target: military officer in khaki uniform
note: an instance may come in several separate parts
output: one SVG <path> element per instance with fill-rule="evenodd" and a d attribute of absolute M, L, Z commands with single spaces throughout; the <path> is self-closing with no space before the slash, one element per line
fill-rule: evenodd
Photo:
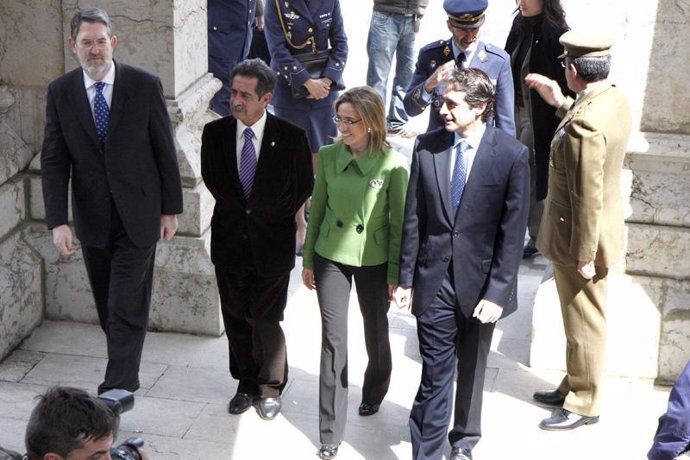
<path fill-rule="evenodd" d="M 556 390 L 535 392 L 534 399 L 542 403 L 557 406 L 551 417 L 543 420 L 539 426 L 546 430 L 568 430 L 597 422 L 600 414 L 602 386 L 606 368 L 606 318 L 605 313 L 608 268 L 618 262 L 623 255 L 624 223 L 622 199 L 620 189 L 620 175 L 631 127 L 631 117 L 628 102 L 620 90 L 607 81 L 610 68 L 612 40 L 606 36 L 570 31 L 561 36 L 560 42 L 564 47 L 563 61 L 568 87 L 577 94 L 576 100 L 564 97 L 556 82 L 538 74 L 529 74 L 525 81 L 550 104 L 558 108 L 557 115 L 563 118 L 552 141 L 547 199 L 536 246 L 554 265 L 555 280 L 560 300 L 567 343 L 566 358 L 567 374 Z"/>

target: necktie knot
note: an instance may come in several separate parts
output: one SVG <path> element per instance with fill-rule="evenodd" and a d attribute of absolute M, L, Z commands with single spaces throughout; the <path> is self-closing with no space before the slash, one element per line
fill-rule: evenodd
<path fill-rule="evenodd" d="M 105 84 L 104 82 L 96 82 L 95 85 L 95 89 L 96 87 L 97 94 L 102 94 Z"/>
<path fill-rule="evenodd" d="M 253 140 L 254 134 L 252 129 L 248 127 L 244 130 L 244 132 L 245 142 L 250 141 L 250 142 Z"/>

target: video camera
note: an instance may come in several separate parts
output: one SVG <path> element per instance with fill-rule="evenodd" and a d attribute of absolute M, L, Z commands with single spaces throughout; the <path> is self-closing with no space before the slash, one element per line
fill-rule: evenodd
<path fill-rule="evenodd" d="M 97 397 L 106 404 L 118 417 L 124 412 L 126 412 L 133 408 L 134 404 L 134 397 L 133 393 L 125 390 L 117 389 L 112 389 L 101 394 Z M 143 439 L 139 437 L 133 437 L 128 439 L 123 443 L 117 446 L 111 448 L 110 453 L 112 459 L 117 460 L 141 460 L 142 456 L 140 450 L 144 445 Z"/>

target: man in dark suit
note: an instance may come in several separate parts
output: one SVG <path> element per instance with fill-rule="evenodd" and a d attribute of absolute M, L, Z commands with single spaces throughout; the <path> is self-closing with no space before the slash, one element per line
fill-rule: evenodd
<path fill-rule="evenodd" d="M 454 422 L 448 438 L 452 447 L 450 460 L 467 460 L 481 436 L 480 420 L 485 369 L 495 322 L 517 310 L 517 279 L 527 219 L 530 179 L 527 148 L 509 135 L 486 124 L 491 114 L 496 90 L 487 75 L 478 69 L 453 69 L 445 81 L 444 101 L 440 112 L 445 122 L 445 129 L 438 129 L 419 136 L 414 148 L 406 204 L 401 253 L 400 284 L 395 293 L 395 301 L 400 307 L 408 304 L 412 287 L 412 312 L 417 318 L 418 336 L 423 365 L 421 382 L 409 417 L 414 459 L 441 459 L 453 403 L 453 378 L 457 369 Z"/>
<path fill-rule="evenodd" d="M 171 127 L 160 79 L 142 70 L 112 61 L 112 54 L 117 45 L 117 37 L 111 34 L 111 22 L 106 12 L 98 9 L 76 11 L 72 19 L 68 43 L 82 66 L 53 81 L 48 88 L 46 123 L 42 155 L 42 181 L 47 223 L 53 234 L 53 242 L 62 255 L 74 253 L 72 233 L 68 224 L 68 187 L 71 179 L 73 216 L 76 234 L 82 244 L 82 250 L 101 325 L 107 337 L 108 362 L 104 380 L 98 388 L 99 392 L 117 388 L 134 391 L 139 388 L 138 373 L 149 313 L 156 243 L 159 238 L 171 240 L 177 229 L 177 214 L 182 213 L 182 190 Z"/>
<path fill-rule="evenodd" d="M 280 395 L 287 381 L 287 355 L 284 335 L 280 324 L 286 304 L 289 275 L 295 263 L 295 213 L 310 194 L 313 184 L 311 154 L 306 136 L 302 129 L 272 115 L 266 111 L 276 82 L 276 75 L 260 58 L 242 61 L 231 72 L 231 117 L 225 117 L 207 124 L 203 130 L 201 153 L 203 180 L 216 200 L 212 222 L 211 257 L 215 267 L 223 317 L 229 344 L 231 375 L 239 381 L 237 391 L 227 407 L 231 414 L 242 414 L 256 402 L 258 414 L 264 419 L 271 420 L 280 412 Z"/>

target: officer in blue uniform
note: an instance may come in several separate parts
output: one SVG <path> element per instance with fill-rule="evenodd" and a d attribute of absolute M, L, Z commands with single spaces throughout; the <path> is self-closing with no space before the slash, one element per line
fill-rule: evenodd
<path fill-rule="evenodd" d="M 323 145 L 330 144 L 337 133 L 333 119 L 334 113 L 333 104 L 337 96 L 337 91 L 329 92 L 331 85 L 335 82 L 342 84 L 342 74 L 345 66 L 348 49 L 339 0 L 266 0 L 265 9 L 265 33 L 271 56 L 271 66 L 279 76 L 272 101 L 276 115 L 291 121 L 304 129 L 310 141 L 311 150 L 314 154 Z M 319 79 L 313 79 L 293 55 L 331 48 L 331 52 L 325 67 Z M 306 98 L 293 98 L 290 86 L 305 86 L 311 94 Z"/>
<path fill-rule="evenodd" d="M 229 79 L 230 70 L 239 62 L 247 58 L 252 43 L 252 27 L 256 12 L 256 0 L 208 0 L 208 42 L 209 72 L 222 81 L 223 86 L 214 96 L 211 102 L 211 109 L 222 116 L 230 116 L 229 99 L 231 83 Z"/>
<path fill-rule="evenodd" d="M 455 65 L 480 69 L 487 74 L 496 87 L 495 117 L 487 122 L 515 137 L 514 110 L 514 89 L 509 55 L 502 49 L 490 44 L 485 43 L 478 39 L 480 27 L 485 22 L 485 11 L 488 5 L 488 0 L 444 0 L 444 9 L 448 15 L 447 26 L 452 35 L 451 39 L 432 42 L 420 50 L 413 78 L 404 100 L 404 108 L 411 117 L 421 114 L 428 105 L 432 106 L 429 121 L 428 130 L 444 127 L 444 122 L 439 112 L 443 102 L 443 80 Z"/>

